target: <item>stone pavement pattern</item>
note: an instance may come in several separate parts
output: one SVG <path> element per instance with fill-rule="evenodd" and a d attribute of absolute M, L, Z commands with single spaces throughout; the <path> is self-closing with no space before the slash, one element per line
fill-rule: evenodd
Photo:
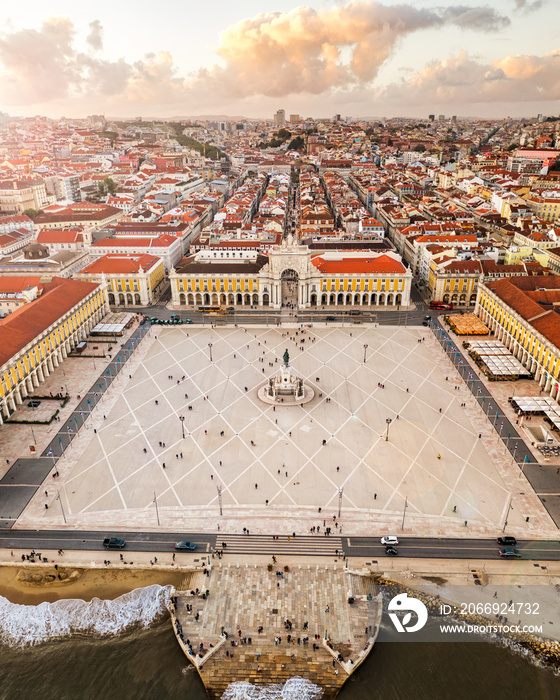
<path fill-rule="evenodd" d="M 469 523 L 469 534 L 494 532 L 502 523 L 511 494 L 520 493 L 508 520 L 512 528 L 552 533 L 552 520 L 500 449 L 487 424 L 458 380 L 454 381 L 448 362 L 426 328 L 352 326 L 304 328 L 210 328 L 176 327 L 157 330 L 157 340 L 144 340 L 147 347 L 130 380 L 123 378 L 101 421 L 97 410 L 97 433 L 82 439 L 60 463 L 61 479 L 58 483 L 71 527 L 155 527 L 155 494 L 163 527 L 216 528 L 239 530 L 244 518 L 255 522 L 254 531 L 282 532 L 324 523 L 316 509 L 328 509 L 329 518 L 337 512 L 339 488 L 343 487 L 343 515 L 367 534 L 374 522 L 384 528 L 400 525 L 406 498 L 408 528 L 428 534 L 464 534 L 464 520 Z M 278 367 L 287 347 L 294 372 L 314 387 L 316 399 L 303 407 L 268 406 L 259 401 L 256 391 Z M 40 493 L 19 521 L 18 526 L 60 526 L 59 508 L 44 509 Z M 217 486 L 221 485 L 224 517 L 219 517 Z M 524 524 L 526 512 L 532 515 L 528 529 Z M 180 416 L 184 417 L 185 439 L 182 435 Z M 386 418 L 391 418 L 388 441 Z"/>
<path fill-rule="evenodd" d="M 351 658 L 356 665 L 369 637 L 366 627 L 370 626 L 375 637 L 378 606 L 377 600 L 357 600 L 351 605 L 347 602 L 348 591 L 352 590 L 354 577 L 346 573 L 343 568 L 326 568 L 308 565 L 290 568 L 287 573 L 278 565 L 270 572 L 263 566 L 222 566 L 218 564 L 207 577 L 200 573 L 196 586 L 202 594 L 207 588 L 211 594 L 205 599 L 188 591 L 178 594 L 176 614 L 184 639 L 189 640 L 196 655 L 203 643 L 202 655 L 212 652 L 199 670 L 210 698 L 219 698 L 230 683 L 244 681 L 257 685 L 282 683 L 298 675 L 323 688 L 325 700 L 334 697 L 349 675 L 346 670 L 322 644 L 325 633 L 336 651 L 341 654 L 347 664 Z M 215 647 L 220 643 L 222 627 L 229 638 L 213 651 L 211 645 Z M 285 629 L 284 620 L 290 620 L 293 626 L 291 631 Z M 306 636 L 310 638 L 308 644 L 296 644 Z M 251 644 L 240 643 L 242 638 L 251 639 Z M 288 633 L 295 638 L 291 644 L 287 640 Z M 281 637 L 281 644 L 274 644 L 277 637 Z M 192 606 L 192 612 L 187 612 L 186 605 Z M 304 622 L 308 622 L 308 630 L 303 629 Z M 276 576 L 279 570 L 284 577 Z"/>

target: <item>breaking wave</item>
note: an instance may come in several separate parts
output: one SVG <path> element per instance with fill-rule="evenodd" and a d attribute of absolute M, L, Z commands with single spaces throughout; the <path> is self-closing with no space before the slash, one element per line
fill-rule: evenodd
<path fill-rule="evenodd" d="M 0 643 L 12 646 L 27 646 L 77 634 L 89 634 L 100 637 L 114 636 L 133 626 L 147 627 L 158 617 L 165 613 L 169 608 L 172 586 L 151 585 L 147 587 L 133 590 L 113 600 L 102 600 L 94 597 L 90 602 L 76 599 L 64 599 L 52 603 L 44 602 L 36 606 L 15 604 L 0 595 Z"/>
<path fill-rule="evenodd" d="M 228 686 L 224 692 L 221 700 L 318 700 L 322 695 L 322 689 L 318 686 L 300 677 L 289 678 L 284 685 L 255 686 L 248 682 L 236 682 Z"/>

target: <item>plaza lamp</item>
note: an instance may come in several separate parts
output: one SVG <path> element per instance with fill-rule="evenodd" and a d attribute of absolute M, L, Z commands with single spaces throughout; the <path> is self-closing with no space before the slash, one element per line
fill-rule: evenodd
<path fill-rule="evenodd" d="M 388 418 L 386 420 L 387 427 L 386 434 L 386 441 L 388 441 L 389 431 L 389 427 L 392 422 L 392 419 Z"/>
<path fill-rule="evenodd" d="M 63 517 L 64 522 L 66 525 L 67 521 L 62 503 L 61 496 L 60 498 L 60 493 L 57 489 L 57 495 L 56 500 L 58 500 L 60 505 Z"/>
<path fill-rule="evenodd" d="M 181 423 L 182 429 L 182 438 L 185 439 L 184 424 L 185 417 L 183 416 L 179 416 L 179 419 Z"/>
<path fill-rule="evenodd" d="M 368 344 L 364 344 L 364 364 L 366 361 L 366 353 L 368 346 Z"/>
<path fill-rule="evenodd" d="M 208 343 L 209 351 L 210 362 L 212 362 L 212 343 Z"/>

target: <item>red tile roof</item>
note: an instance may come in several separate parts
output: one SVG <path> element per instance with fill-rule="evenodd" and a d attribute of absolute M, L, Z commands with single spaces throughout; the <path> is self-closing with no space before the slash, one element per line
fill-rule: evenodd
<path fill-rule="evenodd" d="M 560 315 L 558 311 L 560 303 L 560 278 L 556 276 L 520 276 L 494 280 L 486 282 L 486 286 L 498 296 L 501 300 L 535 328 L 540 333 L 558 348 L 560 348 Z"/>
<path fill-rule="evenodd" d="M 112 254 L 107 254 L 97 259 L 85 268 L 81 270 L 80 274 L 134 274 L 138 273 L 140 266 L 145 272 L 161 261 L 161 258 L 152 255 L 142 254 L 135 256 Z"/>
<path fill-rule="evenodd" d="M 323 256 L 314 256 L 311 261 L 320 272 L 330 274 L 362 274 L 366 273 L 379 275 L 386 274 L 404 274 L 406 270 L 403 264 L 388 255 L 381 255 L 374 257 L 342 257 L 336 260 L 329 259 L 325 260 Z"/>
<path fill-rule="evenodd" d="M 98 288 L 98 284 L 54 277 L 51 282 L 45 282 L 42 296 L 22 306 L 11 314 L 0 320 L 0 367 L 7 362 L 24 347 L 31 342 L 86 297 Z"/>

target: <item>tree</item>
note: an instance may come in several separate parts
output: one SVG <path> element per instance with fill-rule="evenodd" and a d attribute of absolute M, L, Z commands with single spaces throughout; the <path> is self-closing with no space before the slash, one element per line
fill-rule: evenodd
<path fill-rule="evenodd" d="M 34 221 L 37 216 L 41 213 L 37 210 L 33 208 L 29 208 L 25 210 L 24 209 L 23 214 L 27 216 Z"/>
<path fill-rule="evenodd" d="M 113 195 L 117 188 L 117 185 L 112 178 L 108 177 L 105 177 L 103 181 L 104 188 L 105 188 L 110 195 Z"/>
<path fill-rule="evenodd" d="M 277 138 L 283 140 L 281 141 L 285 141 L 291 137 L 291 133 L 289 130 L 282 128 L 277 132 L 276 136 Z"/>
<path fill-rule="evenodd" d="M 98 192 L 100 197 L 101 197 L 105 196 L 106 192 L 104 181 L 102 181 L 98 183 Z"/>
<path fill-rule="evenodd" d="M 288 146 L 289 151 L 290 150 L 295 150 L 300 151 L 304 149 L 305 145 L 305 141 L 303 137 L 302 136 L 298 136 L 291 141 Z"/>

